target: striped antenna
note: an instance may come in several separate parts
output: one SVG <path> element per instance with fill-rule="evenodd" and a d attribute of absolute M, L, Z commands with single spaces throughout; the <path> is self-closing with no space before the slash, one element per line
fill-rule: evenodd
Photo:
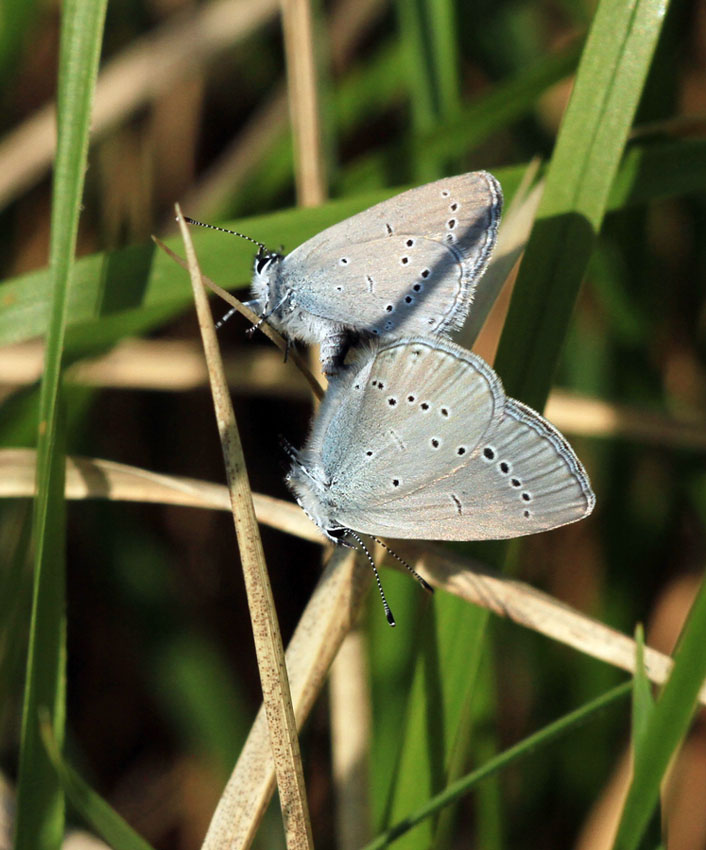
<path fill-rule="evenodd" d="M 411 565 L 395 552 L 383 541 L 376 537 L 372 536 L 372 539 L 380 545 L 392 556 L 407 569 L 424 589 L 430 593 L 434 593 L 434 588 L 430 586 L 422 576 L 418 574 Z"/>
<path fill-rule="evenodd" d="M 382 602 L 386 618 L 390 626 L 394 627 L 396 624 L 394 617 L 387 602 L 383 589 L 380 577 L 374 561 L 369 551 L 365 545 L 361 537 L 351 529 L 344 529 L 345 533 L 350 535 L 359 545 L 367 557 L 374 574 L 374 576 Z"/>
<path fill-rule="evenodd" d="M 249 236 L 236 231 L 209 224 L 194 219 L 184 215 L 183 220 L 191 224 L 237 236 L 246 240 L 258 246 L 261 253 L 266 253 L 267 249 L 265 245 Z"/>

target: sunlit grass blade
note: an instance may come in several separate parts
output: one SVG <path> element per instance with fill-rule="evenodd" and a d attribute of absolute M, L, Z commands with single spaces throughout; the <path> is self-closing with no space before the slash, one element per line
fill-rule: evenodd
<path fill-rule="evenodd" d="M 414 827 L 437 814 L 443 808 L 456 801 L 483 780 L 497 773 L 518 760 L 536 752 L 540 748 L 547 745 L 560 736 L 573 730 L 588 719 L 629 694 L 632 684 L 628 682 L 613 689 L 573 711 L 490 760 L 485 765 L 450 785 L 418 809 L 393 826 L 367 845 L 363 850 L 378 850 L 395 842 L 396 846 L 401 846 L 397 840 Z"/>
<path fill-rule="evenodd" d="M 544 194 L 517 281 L 495 364 L 509 394 L 541 409 L 546 399 L 575 299 L 608 204 L 610 193 L 663 22 L 666 6 L 665 0 L 601 0 L 578 69 L 576 81 L 547 174 Z"/>
<path fill-rule="evenodd" d="M 93 90 L 97 73 L 106 3 L 87 0 L 67 0 L 62 9 L 57 109 L 58 141 L 53 188 L 50 251 L 51 312 L 46 334 L 45 364 L 40 394 L 39 431 L 37 450 L 37 492 L 33 521 L 34 580 L 30 638 L 23 709 L 15 841 L 15 850 L 53 850 L 62 844 L 64 820 L 64 795 L 39 738 L 38 709 L 48 708 L 57 745 L 62 747 L 65 710 L 65 600 L 64 549 L 65 531 L 64 472 L 65 466 L 60 383 L 68 298 L 86 164 Z"/>
<path fill-rule="evenodd" d="M 683 741 L 693 717 L 696 704 L 696 696 L 706 676 L 706 582 L 703 582 L 692 606 L 677 649 L 674 655 L 674 666 L 671 674 L 656 702 L 639 737 L 639 746 L 635 746 L 633 777 L 623 811 L 614 846 L 615 850 L 633 850 L 638 846 L 657 804 L 662 780 L 671 760 Z"/>
<path fill-rule="evenodd" d="M 173 264 L 149 243 L 106 254 L 98 254 L 83 258 L 76 263 L 70 285 L 70 322 L 66 349 L 78 353 L 92 351 L 102 345 L 109 345 L 122 337 L 141 333 L 160 325 L 184 310 L 191 301 L 186 277 L 175 271 Z M 607 210 L 615 211 L 648 202 L 706 189 L 706 142 L 701 139 L 630 147 L 610 195 Z M 283 245 L 289 250 L 328 226 L 408 187 L 397 187 L 365 192 L 350 198 L 334 201 L 312 210 L 291 210 L 230 222 L 228 226 L 253 235 L 270 245 Z M 41 270 L 5 281 L 0 287 L 3 309 L 0 313 L 0 346 L 25 340 L 43 333 L 49 311 L 49 271 Z M 193 237 L 204 259 L 204 271 L 217 282 L 240 281 L 244 287 L 251 277 L 252 251 L 247 242 L 205 231 Z M 526 169 L 520 166 L 494 170 L 509 202 Z M 96 319 L 96 307 L 102 292 L 106 292 Z"/>
<path fill-rule="evenodd" d="M 52 766 L 67 796 L 75 808 L 85 820 L 114 850 L 152 850 L 151 845 L 135 832 L 115 810 L 87 784 L 73 768 L 63 760 L 49 718 L 44 716 L 41 723 L 41 736 Z"/>

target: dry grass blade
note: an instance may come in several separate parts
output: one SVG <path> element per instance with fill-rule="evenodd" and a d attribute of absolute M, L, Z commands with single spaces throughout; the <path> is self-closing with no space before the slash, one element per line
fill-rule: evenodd
<path fill-rule="evenodd" d="M 67 458 L 66 475 L 66 497 L 73 500 L 90 499 L 102 499 L 172 505 L 230 511 L 231 504 L 227 486 L 183 477 L 163 475 L 139 468 L 105 460 L 73 456 Z M 323 537 L 315 525 L 308 519 L 297 505 L 259 494 L 252 494 L 258 521 L 306 540 L 322 543 Z M 32 449 L 0 449 L 0 498 L 32 498 L 35 491 L 36 452 Z"/>
<path fill-rule="evenodd" d="M 435 587 L 444 589 L 470 602 L 602 661 L 631 673 L 635 672 L 636 644 L 633 639 L 576 610 L 522 582 L 510 579 L 485 569 L 482 565 L 474 564 L 438 546 L 396 541 L 393 547 L 404 557 L 416 563 L 417 570 Z M 645 646 L 644 663 L 648 678 L 656 684 L 665 684 L 672 667 L 672 658 Z M 706 706 L 706 682 L 701 690 L 699 700 Z"/>
<path fill-rule="evenodd" d="M 281 0 L 282 16 L 287 69 L 290 114 L 293 128 L 295 153 L 295 172 L 298 202 L 302 206 L 317 206 L 326 199 L 326 182 L 323 151 L 313 32 L 313 27 L 310 0 Z"/>
<path fill-rule="evenodd" d="M 372 575 L 366 565 L 358 564 L 353 553 L 347 549 L 337 548 L 333 553 L 296 629 L 286 653 L 292 695 L 298 728 L 303 724 L 319 694 L 329 668 L 343 640 L 357 620 L 363 599 Z M 213 819 L 203 850 L 213 850 L 225 846 L 242 850 L 250 845 L 274 790 L 274 772 L 265 715 L 261 707 Z M 228 826 L 227 844 L 219 844 L 215 826 L 217 821 Z"/>
<path fill-rule="evenodd" d="M 369 753 L 371 730 L 371 699 L 366 645 L 362 632 L 356 628 L 348 634 L 332 666 L 329 684 L 331 731 L 332 771 L 334 780 L 336 833 L 338 850 L 356 850 L 369 842 L 372 836 L 368 790 L 369 778 Z"/>
<path fill-rule="evenodd" d="M 167 339 L 151 340 L 135 338 L 123 340 L 107 353 L 82 360 L 65 369 L 65 382 L 100 387 L 143 390 L 184 391 L 207 386 L 208 378 L 202 347 L 194 341 L 183 339 Z M 282 398 L 309 400 L 312 393 L 303 376 L 289 368 L 277 349 L 258 349 L 253 353 L 239 350 L 223 358 L 229 389 L 242 394 L 273 395 Z M 43 369 L 44 345 L 39 339 L 0 348 L 0 359 L 3 365 L 0 388 L 20 386 L 36 382 L 40 377 Z"/>
<path fill-rule="evenodd" d="M 210 376 L 215 412 L 222 446 L 252 625 L 271 748 L 273 754 L 288 850 L 302 850 L 313 847 L 313 843 L 298 740 L 281 638 L 238 431 L 225 377 L 213 321 L 188 227 L 177 206 L 177 213 L 186 251 L 200 329 Z M 215 835 L 226 833 L 228 822 L 216 825 Z M 217 839 L 211 846 L 224 848 L 229 845 Z"/>
<path fill-rule="evenodd" d="M 460 344 L 468 348 L 473 348 L 488 361 L 492 363 L 509 302 L 511 286 L 506 285 L 523 252 L 535 219 L 537 209 L 543 190 L 543 181 L 533 185 L 540 165 L 539 160 L 535 159 L 530 162 L 508 209 L 504 212 L 498 234 L 498 240 L 489 266 L 479 283 L 474 299 L 473 308 L 457 339 Z"/>
<path fill-rule="evenodd" d="M 272 18 L 277 10 L 277 0 L 216 0 L 203 6 L 194 14 L 185 15 L 170 21 L 158 31 L 133 44 L 130 48 L 106 65 L 97 81 L 91 134 L 94 141 L 145 103 L 159 96 L 161 92 L 172 89 L 184 70 L 185 56 L 192 62 L 209 60 Z M 0 208 L 41 178 L 51 165 L 56 147 L 55 120 L 55 105 L 51 102 L 39 110 L 0 142 Z"/>
<path fill-rule="evenodd" d="M 288 342 L 266 322 L 262 322 L 259 328 L 282 352 L 289 356 L 306 379 L 315 395 L 319 399 L 323 398 L 323 389 L 309 369 L 304 359 L 295 352 L 290 352 Z M 260 317 L 247 307 L 230 293 L 202 274 L 200 281 L 232 306 L 254 325 L 258 323 Z M 186 262 L 168 247 L 159 238 L 152 236 L 154 242 L 176 262 L 184 268 L 188 268 Z"/>
<path fill-rule="evenodd" d="M 282 132 L 288 116 L 287 90 L 283 83 L 275 89 L 264 102 L 259 105 L 231 143 L 183 200 L 181 205 L 186 209 L 194 210 L 199 217 L 207 219 L 219 216 L 229 198 L 236 196 L 243 183 L 254 170 Z M 341 0 L 330 10 L 329 27 L 330 56 L 338 71 L 350 62 L 354 49 L 365 36 L 374 20 L 384 8 L 382 0 Z"/>
<path fill-rule="evenodd" d="M 545 411 L 547 417 L 564 431 L 587 436 L 621 436 L 629 439 L 653 443 L 658 445 L 702 450 L 706 450 L 706 428 L 703 421 L 696 418 L 677 421 L 646 410 L 556 390 L 550 395 Z"/>
<path fill-rule="evenodd" d="M 65 381 L 100 387 L 181 391 L 204 386 L 209 379 L 200 347 L 187 340 L 153 340 L 127 339 L 105 355 L 80 361 L 66 369 Z M 622 437 L 626 439 L 700 451 L 706 450 L 706 423 L 694 414 L 677 419 L 636 407 L 609 402 L 560 390 L 553 390 L 544 413 L 562 431 L 568 434 L 607 438 Z M 311 398 L 306 383 L 320 398 L 323 391 L 299 354 L 291 351 L 289 356 L 303 374 L 300 381 L 276 351 L 258 350 L 256 357 L 236 354 L 225 357 L 224 364 L 230 390 L 242 393 L 269 395 L 302 400 Z M 39 340 L 0 348 L 3 370 L 0 379 L 0 389 L 25 385 L 37 381 L 42 375 L 44 348 Z M 240 303 L 227 292 L 223 296 L 231 305 Z M 262 330 L 276 339 L 280 336 L 270 328 Z M 223 292 L 213 284 L 214 291 Z M 204 283 L 212 285 L 204 276 Z"/>
<path fill-rule="evenodd" d="M 630 672 L 634 672 L 635 644 L 632 639 L 523 583 L 492 573 L 479 564 L 455 555 L 448 550 L 428 543 L 398 542 L 394 544 L 395 550 L 417 565 L 429 583 L 591 656 Z M 208 482 L 163 475 L 109 461 L 75 457 L 67 459 L 66 480 L 66 496 L 70 499 L 97 498 L 161 503 L 224 510 L 230 507 L 227 488 Z M 314 542 L 324 543 L 320 533 L 296 505 L 258 494 L 253 494 L 258 521 L 280 530 Z M 30 449 L 0 449 L 0 498 L 32 497 L 34 491 L 35 451 Z M 646 647 L 645 659 L 648 676 L 656 684 L 664 683 L 671 667 L 671 659 L 664 654 Z M 706 686 L 702 689 L 700 700 L 706 707 Z"/>

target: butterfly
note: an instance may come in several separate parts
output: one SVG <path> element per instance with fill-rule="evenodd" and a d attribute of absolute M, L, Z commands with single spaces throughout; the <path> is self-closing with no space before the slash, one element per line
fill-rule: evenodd
<path fill-rule="evenodd" d="M 526 405 L 506 396 L 500 378 L 482 358 L 445 339 L 413 337 L 362 346 L 346 369 L 330 385 L 302 451 L 290 451 L 293 463 L 286 479 L 301 507 L 330 540 L 341 541 L 351 534 L 433 540 L 477 540 L 510 538 L 545 531 L 589 516 L 596 502 L 587 474 L 568 442 L 547 420 Z"/>
<path fill-rule="evenodd" d="M 502 206 L 502 188 L 489 172 L 479 171 L 438 180 L 399 194 L 320 232 L 285 256 L 261 246 L 254 263 L 250 307 L 290 339 L 320 344 L 323 372 L 335 376 L 352 344 L 375 337 L 382 339 L 419 334 L 445 335 L 460 327 L 468 314 L 477 282 L 485 270 L 496 240 Z"/>

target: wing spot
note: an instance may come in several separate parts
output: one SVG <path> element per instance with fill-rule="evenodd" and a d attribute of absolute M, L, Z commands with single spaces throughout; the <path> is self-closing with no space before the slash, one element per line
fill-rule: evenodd
<path fill-rule="evenodd" d="M 389 406 L 393 407 L 397 405 L 397 398 L 393 397 L 389 397 L 387 401 Z"/>
<path fill-rule="evenodd" d="M 527 492 L 522 492 L 522 497 L 523 501 L 527 502 L 531 501 L 531 494 Z"/>
<path fill-rule="evenodd" d="M 521 482 L 518 478 L 513 478 L 511 481 L 511 485 L 516 488 L 522 487 L 521 486 Z"/>
<path fill-rule="evenodd" d="M 385 226 L 388 236 L 393 234 L 393 229 L 389 223 L 386 223 Z"/>
<path fill-rule="evenodd" d="M 456 238 L 453 233 L 450 232 L 446 234 L 445 241 L 450 244 L 456 241 Z"/>
<path fill-rule="evenodd" d="M 448 418 L 449 414 L 449 410 L 445 407 L 441 407 L 439 412 L 441 416 Z"/>
<path fill-rule="evenodd" d="M 407 247 L 413 247 L 414 243 L 414 239 L 410 238 L 405 243 Z"/>
<path fill-rule="evenodd" d="M 360 388 L 360 384 L 356 384 L 354 387 L 354 389 L 359 390 Z"/>
<path fill-rule="evenodd" d="M 454 212 L 457 211 L 458 207 L 458 203 L 457 202 L 453 202 L 450 206 L 450 211 Z"/>
<path fill-rule="evenodd" d="M 412 296 L 409 296 L 409 295 L 405 297 L 405 303 L 409 304 L 413 303 L 414 298 L 413 300 Z"/>
<path fill-rule="evenodd" d="M 457 223 L 456 219 L 453 218 L 447 221 L 447 227 L 451 230 L 455 228 Z"/>
<path fill-rule="evenodd" d="M 392 312 L 393 312 L 394 308 L 394 305 L 390 304 L 388 304 L 385 309 L 387 313 Z"/>
<path fill-rule="evenodd" d="M 428 325 L 432 326 L 433 325 L 435 324 L 435 320 L 433 317 L 428 319 Z"/>
<path fill-rule="evenodd" d="M 375 335 L 379 335 L 379 330 L 376 328 L 375 327 L 372 331 L 373 334 Z"/>
<path fill-rule="evenodd" d="M 418 283 L 417 283 L 413 285 L 413 289 L 416 293 L 417 292 L 421 291 L 422 287 L 422 285 Z"/>
<path fill-rule="evenodd" d="M 374 283 L 375 283 L 373 279 L 370 275 L 367 275 L 366 278 L 368 285 L 368 290 L 371 294 L 374 290 Z"/>
<path fill-rule="evenodd" d="M 406 398 L 409 403 L 413 403 L 415 401 L 415 397 L 414 395 L 410 395 Z"/>
<path fill-rule="evenodd" d="M 385 389 L 384 388 L 384 384 L 380 381 L 376 379 L 371 382 L 371 386 L 376 387 L 381 390 Z"/>
<path fill-rule="evenodd" d="M 342 257 L 339 261 L 339 265 L 347 265 L 349 261 L 350 260 L 346 257 Z"/>
<path fill-rule="evenodd" d="M 458 515 L 462 515 L 462 504 L 458 497 L 454 494 L 451 494 L 451 498 L 455 504 Z"/>
<path fill-rule="evenodd" d="M 450 193 L 448 190 L 442 190 L 441 192 L 441 196 L 444 197 L 449 197 Z"/>
<path fill-rule="evenodd" d="M 465 446 L 459 446 L 457 449 L 457 455 L 461 456 L 465 454 L 467 450 Z"/>
<path fill-rule="evenodd" d="M 438 438 L 434 437 L 430 440 L 431 448 L 438 449 L 440 445 L 440 441 Z"/>
<path fill-rule="evenodd" d="M 495 450 L 490 446 L 486 446 L 483 451 L 483 455 L 486 460 L 491 461 L 495 459 Z"/>
<path fill-rule="evenodd" d="M 423 402 L 420 404 L 420 408 L 425 412 L 429 410 L 430 406 L 428 402 Z"/>
<path fill-rule="evenodd" d="M 499 465 L 499 469 L 502 474 L 507 474 L 510 472 L 510 468 L 509 464 L 505 461 L 501 461 Z"/>
<path fill-rule="evenodd" d="M 529 519 L 531 516 L 531 512 L 528 510 L 524 510 L 523 514 L 526 519 Z"/>
<path fill-rule="evenodd" d="M 421 353 L 422 352 L 418 349 L 414 349 L 411 353 L 415 356 L 419 356 Z"/>
<path fill-rule="evenodd" d="M 399 479 L 393 479 L 392 482 L 392 486 L 394 487 L 398 487 L 400 483 Z"/>
<path fill-rule="evenodd" d="M 336 287 L 336 289 L 338 292 L 342 292 L 343 291 L 343 287 L 339 285 L 339 286 Z"/>
<path fill-rule="evenodd" d="M 403 265 L 405 265 L 409 263 L 409 257 L 407 256 L 403 256 L 402 258 L 401 256 L 400 263 Z"/>
<path fill-rule="evenodd" d="M 426 268 L 422 270 L 421 275 L 425 279 L 429 277 L 430 273 L 430 269 Z"/>
<path fill-rule="evenodd" d="M 370 457 L 374 454 L 373 453 L 371 450 L 367 450 L 365 454 L 366 454 L 366 456 Z"/>
<path fill-rule="evenodd" d="M 386 321 L 385 324 L 385 330 L 390 330 L 394 327 L 394 323 L 391 321 Z"/>

